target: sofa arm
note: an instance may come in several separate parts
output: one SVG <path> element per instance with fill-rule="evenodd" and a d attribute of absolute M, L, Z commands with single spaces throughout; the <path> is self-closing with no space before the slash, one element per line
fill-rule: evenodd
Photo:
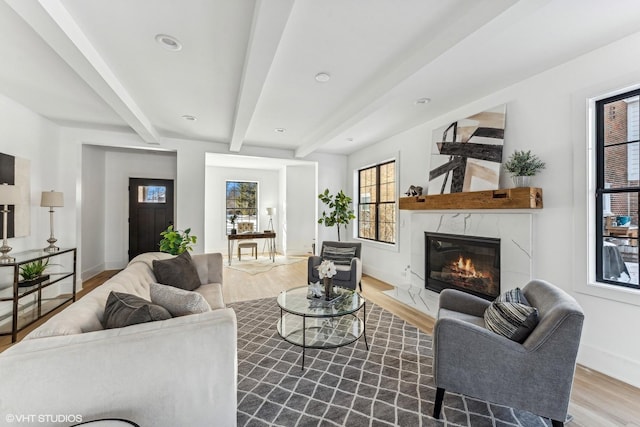
<path fill-rule="evenodd" d="M 206 253 L 204 254 L 197 254 L 192 256 L 192 259 L 197 269 L 201 284 L 218 283 L 222 285 L 223 283 L 223 257 L 221 253 Z"/>
<path fill-rule="evenodd" d="M 464 292 L 452 289 L 445 289 L 440 293 L 439 300 L 439 308 L 442 308 L 472 315 L 478 317 L 483 317 L 486 309 L 490 305 L 490 301 L 481 298 Z"/>
<path fill-rule="evenodd" d="M 129 419 L 142 426 L 171 427 L 182 425 L 236 425 L 237 391 L 237 330 L 235 312 L 229 308 L 214 311 L 115 329 L 72 335 L 35 339 L 19 343 L 0 355 L 0 415 L 3 419 L 8 414 L 76 414 L 86 420 L 109 417 Z"/>

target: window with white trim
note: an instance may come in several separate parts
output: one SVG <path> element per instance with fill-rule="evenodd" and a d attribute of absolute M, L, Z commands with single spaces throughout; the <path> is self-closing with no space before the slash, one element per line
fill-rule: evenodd
<path fill-rule="evenodd" d="M 257 211 L 258 189 L 258 182 L 244 181 L 226 181 L 226 234 L 230 234 L 232 228 L 237 227 L 237 224 L 243 222 L 250 222 L 254 224 L 253 230 L 258 232 L 257 223 Z"/>
<path fill-rule="evenodd" d="M 358 238 L 393 244 L 396 240 L 396 181 L 395 160 L 358 170 Z"/>
<path fill-rule="evenodd" d="M 596 279 L 600 282 L 639 289 L 639 253 L 638 236 L 640 180 L 640 162 L 639 137 L 640 111 L 639 107 L 640 90 L 635 90 L 596 101 L 596 210 L 595 214 L 596 238 Z"/>

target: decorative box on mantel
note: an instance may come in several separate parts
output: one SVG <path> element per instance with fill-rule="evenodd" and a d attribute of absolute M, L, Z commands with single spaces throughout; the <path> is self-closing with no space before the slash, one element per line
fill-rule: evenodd
<path fill-rule="evenodd" d="M 457 209 L 541 209 L 543 206 L 542 189 L 533 187 L 522 187 L 520 188 L 514 188 L 484 191 L 454 193 L 435 195 L 428 195 L 409 197 L 401 197 L 399 200 L 399 208 L 402 210 L 434 210 Z"/>

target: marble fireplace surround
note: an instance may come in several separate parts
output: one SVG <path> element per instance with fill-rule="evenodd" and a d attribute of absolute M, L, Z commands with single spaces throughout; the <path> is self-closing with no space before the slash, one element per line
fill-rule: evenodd
<path fill-rule="evenodd" d="M 413 212 L 411 218 L 411 283 L 413 287 L 420 290 L 420 297 L 425 307 L 416 307 L 435 317 L 437 313 L 438 301 L 438 293 L 425 289 L 425 239 L 424 232 L 445 233 L 472 236 L 499 238 L 501 243 L 500 259 L 501 273 L 501 292 L 524 286 L 532 277 L 532 213 L 453 213 Z"/>

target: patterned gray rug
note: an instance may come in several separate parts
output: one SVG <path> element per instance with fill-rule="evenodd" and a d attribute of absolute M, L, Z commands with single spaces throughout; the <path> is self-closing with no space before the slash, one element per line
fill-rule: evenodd
<path fill-rule="evenodd" d="M 277 333 L 276 324 L 280 314 L 275 297 L 229 304 L 236 311 L 238 323 L 238 426 L 475 426 L 496 426 L 543 427 L 551 424 L 533 414 L 446 392 L 441 420 L 437 421 L 431 417 L 435 392 L 432 375 L 431 337 L 387 311 L 371 303 L 367 303 L 367 339 L 371 350 L 367 351 L 363 340 L 341 348 L 328 350 L 306 349 L 305 370 L 301 370 L 302 349 L 283 341 Z"/>

